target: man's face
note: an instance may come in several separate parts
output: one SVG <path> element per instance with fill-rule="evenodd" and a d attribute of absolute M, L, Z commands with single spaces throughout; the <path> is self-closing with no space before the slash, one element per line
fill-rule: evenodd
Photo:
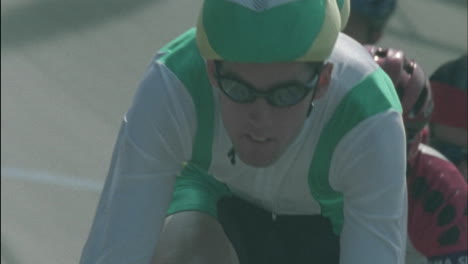
<path fill-rule="evenodd" d="M 257 167 L 265 167 L 273 163 L 284 151 L 300 132 L 306 118 L 314 91 L 309 92 L 305 97 L 296 104 L 285 107 L 272 106 L 264 97 L 257 97 L 253 102 L 245 103 L 236 102 L 226 96 L 223 92 L 219 91 L 221 112 L 225 128 L 232 142 L 237 155 L 245 163 Z M 224 76 L 232 77 L 241 81 L 262 92 L 269 91 L 280 84 L 293 82 L 300 83 L 305 85 L 317 75 L 317 69 L 303 63 L 281 63 L 267 64 L 223 62 L 219 71 Z M 219 88 L 219 83 L 212 78 L 213 85 Z M 318 88 L 315 84 L 313 89 Z"/>

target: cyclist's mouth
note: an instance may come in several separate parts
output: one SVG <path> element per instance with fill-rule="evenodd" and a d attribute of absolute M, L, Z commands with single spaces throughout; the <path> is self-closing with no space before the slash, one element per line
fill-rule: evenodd
<path fill-rule="evenodd" d="M 265 143 L 269 142 L 273 139 L 264 136 L 254 135 L 256 134 L 249 133 L 248 135 L 247 133 L 247 138 L 251 141 L 262 144 Z"/>

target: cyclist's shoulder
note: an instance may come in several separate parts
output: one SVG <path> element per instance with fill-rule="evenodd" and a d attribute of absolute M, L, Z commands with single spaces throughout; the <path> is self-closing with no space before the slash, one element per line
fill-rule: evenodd
<path fill-rule="evenodd" d="M 452 163 L 444 156 L 438 151 L 432 147 L 428 145 L 421 143 L 418 148 L 418 151 L 416 155 L 409 163 L 412 173 L 411 177 L 423 177 L 435 184 L 447 183 L 452 181 L 463 182 L 463 177 L 454 164 Z"/>
<path fill-rule="evenodd" d="M 350 71 L 356 74 L 367 75 L 379 68 L 372 58 L 368 51 L 358 42 L 349 36 L 341 32 L 338 37 L 331 55 L 330 60 L 334 65 L 338 66 L 341 70 L 346 71 Z"/>
<path fill-rule="evenodd" d="M 359 86 L 368 85 L 386 90 L 391 90 L 393 86 L 389 81 L 385 74 L 373 59 L 365 47 L 355 40 L 343 33 L 340 33 L 332 53 L 329 59 L 333 66 L 333 71 L 332 80 L 335 86 L 339 87 L 344 90 L 349 91 Z"/>
<path fill-rule="evenodd" d="M 169 42 L 165 45 L 158 51 L 156 56 L 153 58 L 153 62 L 164 66 L 175 73 L 177 75 L 183 74 L 187 72 L 202 71 L 204 70 L 204 61 L 200 54 L 198 49 L 196 45 L 195 35 L 196 31 L 195 28 L 190 28 Z"/>
<path fill-rule="evenodd" d="M 208 81 L 206 71 L 205 62 L 201 56 L 197 47 L 195 38 L 196 28 L 191 28 L 170 41 L 160 49 L 156 53 L 151 60 L 150 65 L 153 69 L 165 75 L 164 79 L 177 82 L 190 91 L 195 87 L 204 87 L 208 89 Z"/>
<path fill-rule="evenodd" d="M 418 145 L 418 155 L 426 159 L 435 160 L 440 160 L 441 163 L 445 165 L 449 165 L 450 163 L 446 157 L 437 150 L 434 148 L 426 144 L 422 143 Z"/>
<path fill-rule="evenodd" d="M 422 145 L 419 149 L 416 163 L 409 166 L 408 187 L 409 217 L 408 218 L 408 232 L 412 242 L 417 249 L 426 256 L 431 257 L 445 256 L 463 251 L 466 247 L 467 239 L 466 228 L 467 186 L 466 182 L 463 177 L 453 164 L 452 164 L 434 149 L 426 145 Z M 431 229 L 431 233 L 426 231 Z"/>
<path fill-rule="evenodd" d="M 425 210 L 432 204 L 451 204 L 460 207 L 458 211 L 462 212 L 466 207 L 466 197 L 468 188 L 467 184 L 462 175 L 456 167 L 441 154 L 436 150 L 429 146 L 421 144 L 417 156 L 409 163 L 408 174 L 408 186 L 410 203 L 419 203 Z M 432 216 L 438 217 L 438 212 Z M 465 203 L 460 203 L 461 200 L 465 200 Z M 440 197 L 440 199 L 436 199 L 436 196 Z"/>
<path fill-rule="evenodd" d="M 158 57 L 158 61 L 163 62 L 172 57 L 176 54 L 181 53 L 186 53 L 193 52 L 193 48 L 195 47 L 195 38 L 196 28 L 190 28 L 173 39 L 163 46 L 158 53 L 162 55 Z"/>

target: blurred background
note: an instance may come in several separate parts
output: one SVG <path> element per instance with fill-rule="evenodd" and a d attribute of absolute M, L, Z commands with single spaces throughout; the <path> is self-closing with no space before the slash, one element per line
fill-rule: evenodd
<path fill-rule="evenodd" d="M 26 263 L 49 264 L 77 263 L 89 230 L 107 170 L 120 123 L 146 67 L 154 53 L 167 42 L 195 24 L 201 0 L 8 0 L 1 0 L 1 260 L 1 264 L 22 264 Z M 396 13 L 391 19 L 379 46 L 392 47 L 404 50 L 407 56 L 418 61 L 426 73 L 430 74 L 441 64 L 467 52 L 467 0 L 400 0 Z"/>

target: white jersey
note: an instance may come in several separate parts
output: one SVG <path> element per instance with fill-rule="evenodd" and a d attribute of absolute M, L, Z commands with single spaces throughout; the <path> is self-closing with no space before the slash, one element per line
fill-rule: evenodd
<path fill-rule="evenodd" d="M 191 159 L 198 124 L 195 102 L 181 78 L 160 59 L 172 51 L 162 50 L 152 61 L 137 92 L 132 105 L 123 122 L 115 148 L 110 170 L 88 241 L 83 253 L 81 263 L 149 263 L 164 221 L 171 200 L 174 183 L 185 162 Z M 340 235 L 341 243 L 340 262 L 344 264 L 404 263 L 407 209 L 405 177 L 405 137 L 401 114 L 392 108 L 372 115 L 348 130 L 337 143 L 330 157 L 327 183 L 333 190 L 342 194 L 344 219 Z M 320 202 L 311 194 L 309 171 L 315 150 L 327 125 L 346 96 L 365 79 L 380 70 L 364 48 L 346 35 L 341 33 L 329 61 L 334 64 L 330 86 L 325 96 L 315 102 L 315 107 L 307 119 L 299 135 L 275 163 L 265 168 L 251 167 L 238 159 L 234 166 L 227 156 L 232 144 L 223 126 L 218 103 L 219 91 L 213 88 L 214 123 L 209 174 L 228 186 L 236 195 L 276 214 L 322 214 Z M 392 83 L 385 74 L 383 80 Z M 363 93 L 362 98 L 373 101 Z"/>

